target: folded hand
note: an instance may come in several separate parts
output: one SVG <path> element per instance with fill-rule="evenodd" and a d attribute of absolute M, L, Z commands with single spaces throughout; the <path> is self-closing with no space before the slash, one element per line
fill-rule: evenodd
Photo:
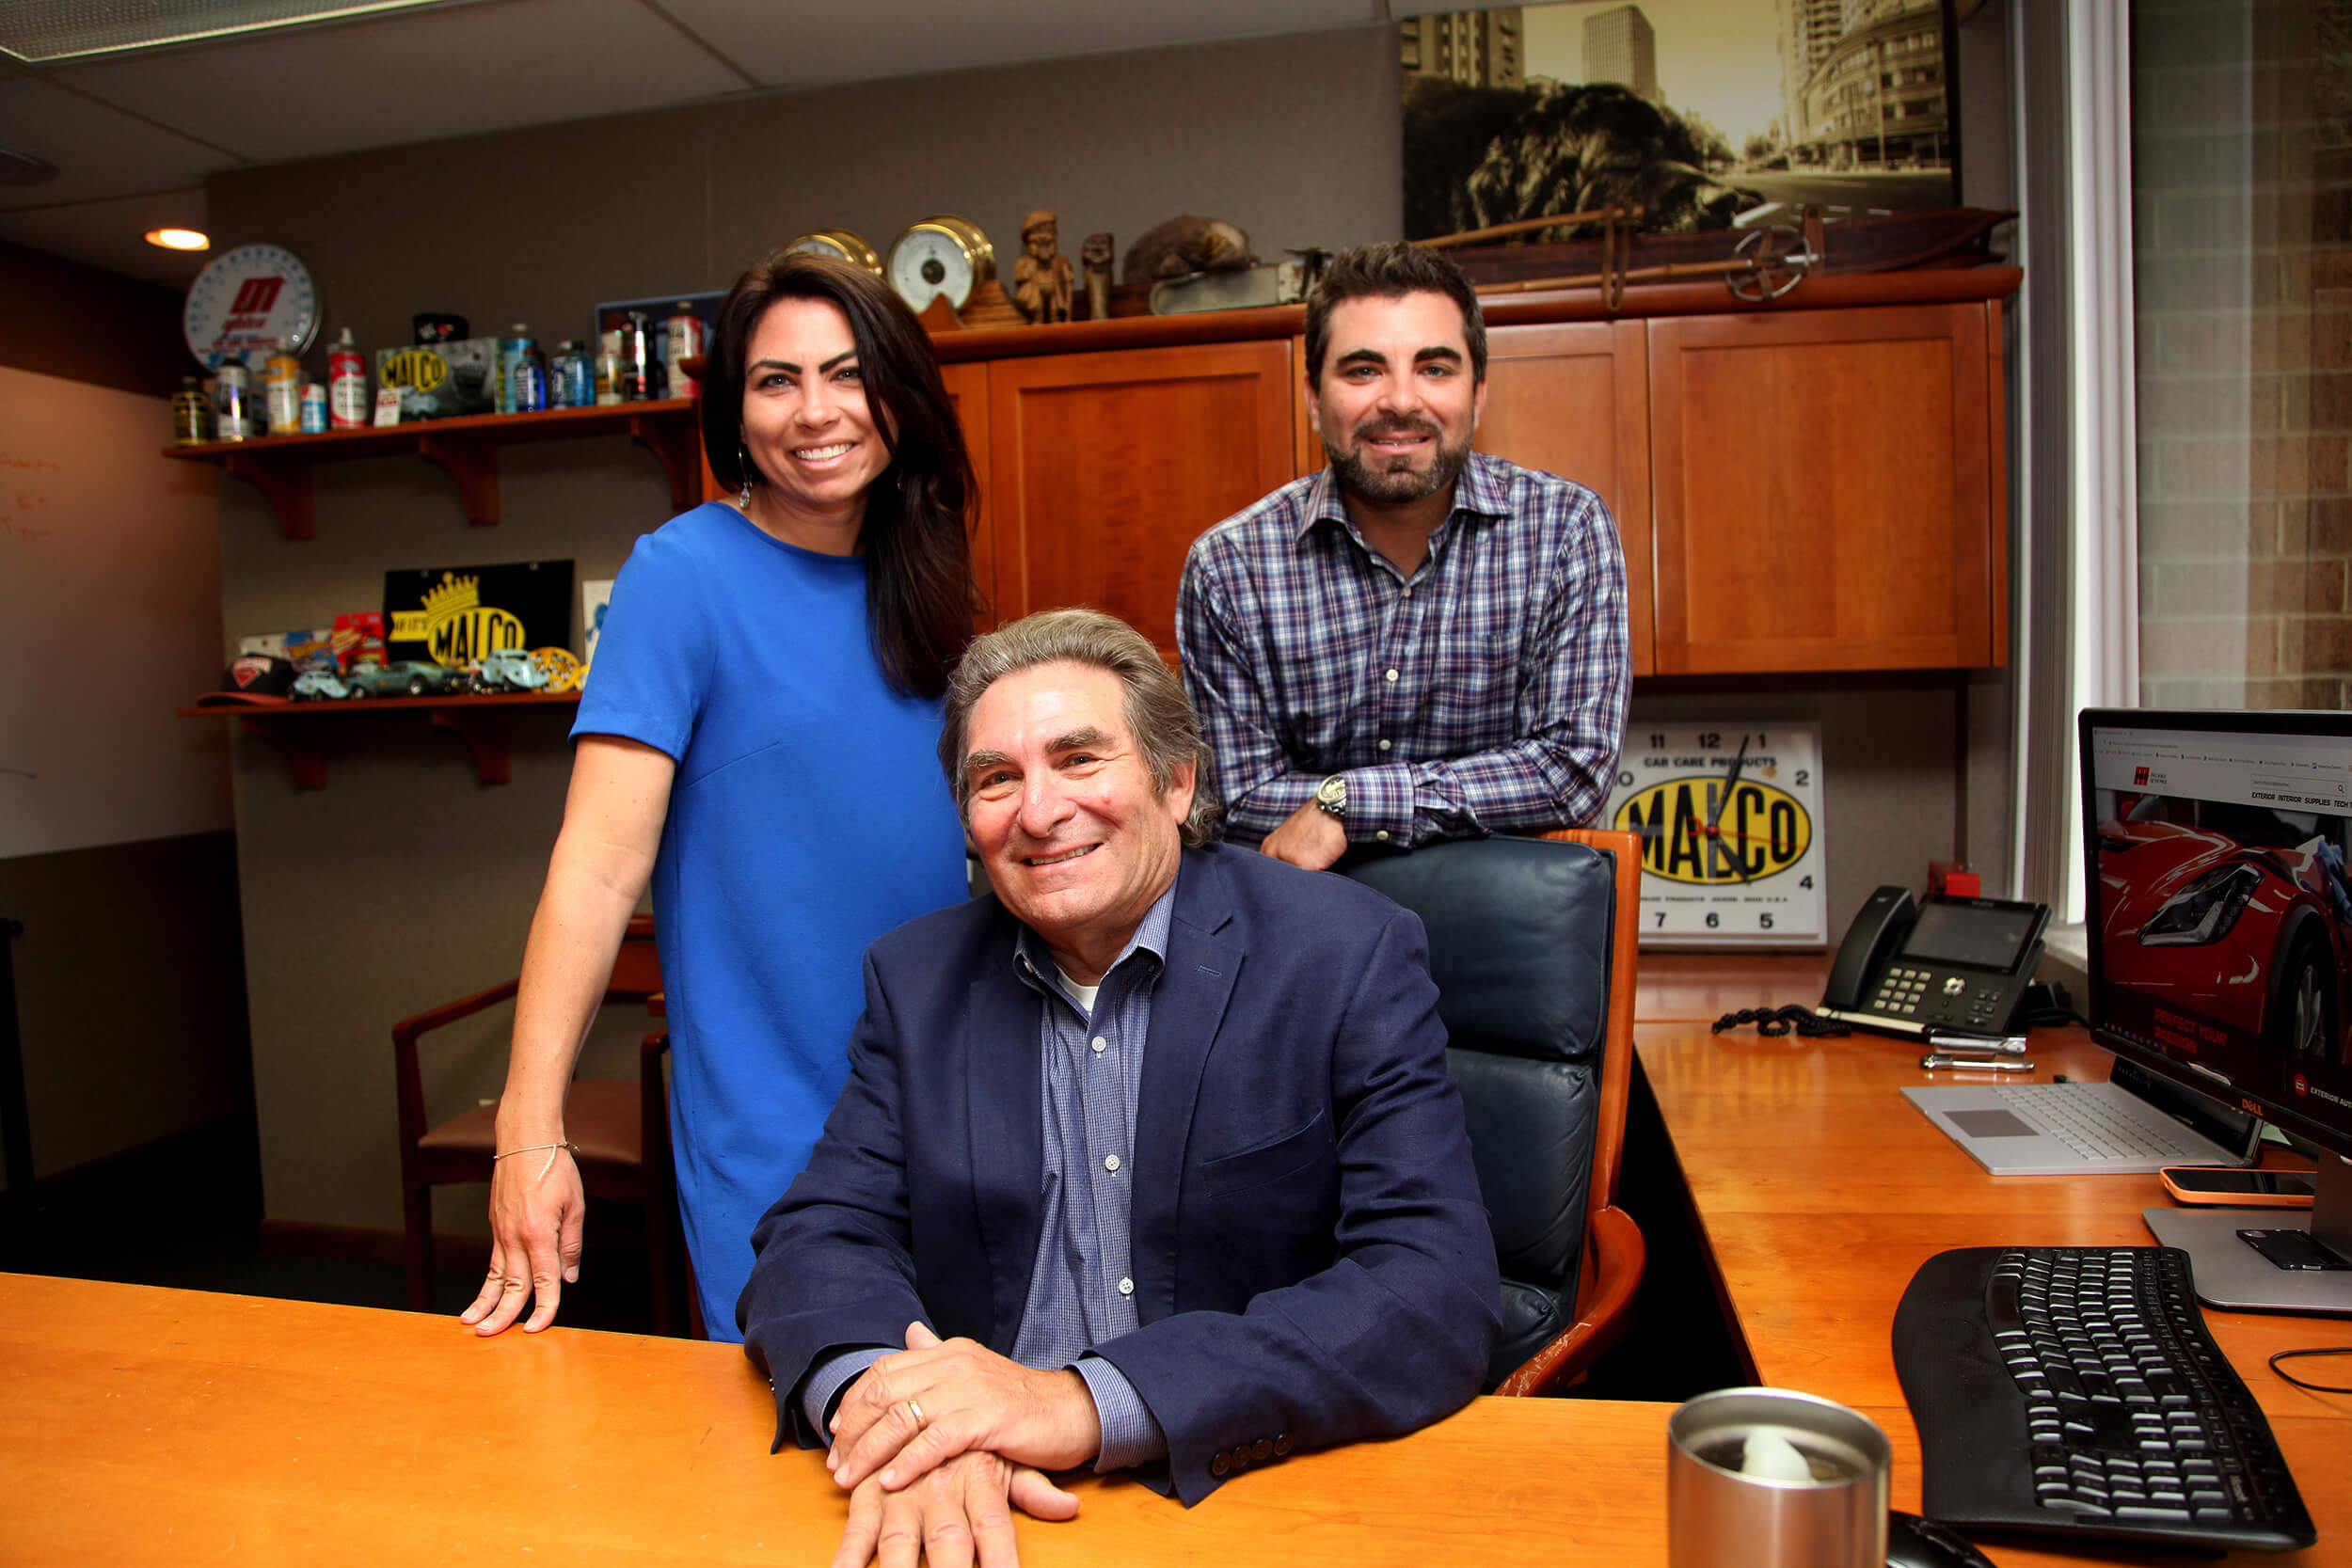
<path fill-rule="evenodd" d="M 833 1443 L 827 1461 L 840 1485 L 854 1489 L 872 1476 L 888 1491 L 908 1486 L 935 1466 L 970 1450 L 984 1449 L 1018 1464 L 1054 1471 L 1090 1462 L 1101 1451 L 1101 1428 L 1091 1395 L 1080 1375 L 1067 1369 L 1042 1370 L 1027 1368 L 964 1338 L 943 1342 L 919 1322 L 907 1330 L 908 1352 L 877 1361 L 844 1393 L 831 1425 Z"/>

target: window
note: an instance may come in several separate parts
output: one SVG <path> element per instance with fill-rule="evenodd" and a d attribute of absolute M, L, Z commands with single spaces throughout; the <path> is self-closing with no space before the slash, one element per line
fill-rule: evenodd
<path fill-rule="evenodd" d="M 2328 0 L 2141 0 L 2131 8 L 2131 75 L 2137 508 L 2138 696 L 2147 706 L 2344 707 L 2352 700 L 2352 11 Z"/>

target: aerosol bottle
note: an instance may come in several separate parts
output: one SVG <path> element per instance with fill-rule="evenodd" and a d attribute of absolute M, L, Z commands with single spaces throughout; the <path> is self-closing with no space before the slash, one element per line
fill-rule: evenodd
<path fill-rule="evenodd" d="M 329 352 L 327 383 L 330 423 L 332 429 L 356 429 L 367 426 L 371 412 L 368 394 L 368 378 L 363 356 L 355 345 L 351 329 L 345 326 Z"/>

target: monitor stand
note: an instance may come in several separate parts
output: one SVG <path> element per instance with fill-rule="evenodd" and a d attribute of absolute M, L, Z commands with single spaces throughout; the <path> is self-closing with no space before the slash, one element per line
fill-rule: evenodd
<path fill-rule="evenodd" d="M 2189 1252 L 2197 1295 L 2207 1306 L 2228 1309 L 2352 1316 L 2352 1164 L 2324 1152 L 2320 1157 L 2315 1202 L 2311 1210 L 2169 1206 L 2145 1210 L 2142 1216 L 2159 1243 Z M 2239 1234 L 2245 1230 L 2306 1232 L 2309 1240 L 2290 1236 L 2270 1251 L 2322 1262 L 2323 1267 L 2282 1267 Z"/>

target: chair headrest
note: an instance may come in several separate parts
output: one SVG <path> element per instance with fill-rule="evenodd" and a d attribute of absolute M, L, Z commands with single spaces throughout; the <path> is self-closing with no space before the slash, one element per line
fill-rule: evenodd
<path fill-rule="evenodd" d="M 1371 858 L 1348 868 L 1346 874 L 1416 912 L 1428 931 L 1432 973 L 1440 993 L 1439 1010 L 1454 1047 L 1565 1063 L 1597 1060 L 1604 1045 L 1611 980 L 1615 868 L 1610 852 L 1586 844 L 1492 836 L 1434 845 L 1405 854 Z"/>

